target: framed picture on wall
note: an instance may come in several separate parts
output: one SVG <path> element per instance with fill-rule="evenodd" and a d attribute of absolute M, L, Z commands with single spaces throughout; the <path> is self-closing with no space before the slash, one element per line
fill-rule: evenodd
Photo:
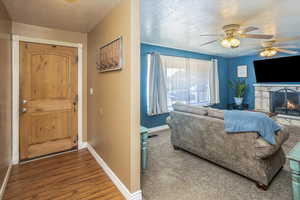
<path fill-rule="evenodd" d="M 110 71 L 121 70 L 122 68 L 123 63 L 122 42 L 122 37 L 118 37 L 118 38 L 106 44 L 99 49 L 99 61 L 95 64 L 97 64 L 97 68 L 99 71 L 100 72 L 106 72 Z"/>
<path fill-rule="evenodd" d="M 247 65 L 239 65 L 241 66 L 237 66 L 237 77 L 240 78 L 247 78 L 248 75 L 247 70 Z"/>

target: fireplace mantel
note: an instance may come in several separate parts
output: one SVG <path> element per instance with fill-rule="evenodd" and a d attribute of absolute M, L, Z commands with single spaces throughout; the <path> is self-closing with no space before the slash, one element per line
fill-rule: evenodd
<path fill-rule="evenodd" d="M 254 83 L 253 86 L 256 87 L 300 87 L 300 84 L 289 84 L 273 83 Z"/>

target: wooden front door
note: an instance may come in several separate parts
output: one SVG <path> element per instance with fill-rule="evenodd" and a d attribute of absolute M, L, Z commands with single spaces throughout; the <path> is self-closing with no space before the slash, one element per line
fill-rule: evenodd
<path fill-rule="evenodd" d="M 77 148 L 77 57 L 77 49 L 68 47 L 41 44 L 24 42 L 20 42 L 20 159 L 25 160 L 49 154 Z"/>

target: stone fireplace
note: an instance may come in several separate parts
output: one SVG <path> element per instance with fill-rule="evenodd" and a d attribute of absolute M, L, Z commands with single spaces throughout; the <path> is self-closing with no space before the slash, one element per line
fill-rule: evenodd
<path fill-rule="evenodd" d="M 266 112 L 273 112 L 278 114 L 275 118 L 280 124 L 296 126 L 300 126 L 300 85 L 280 84 L 254 84 L 255 92 L 255 110 Z"/>

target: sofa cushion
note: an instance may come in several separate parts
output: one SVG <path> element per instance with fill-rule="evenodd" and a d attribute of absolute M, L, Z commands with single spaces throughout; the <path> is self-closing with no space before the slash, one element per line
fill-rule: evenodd
<path fill-rule="evenodd" d="M 173 106 L 174 111 L 177 111 L 190 113 L 200 115 L 207 115 L 208 109 L 208 108 L 200 106 L 184 104 L 182 103 L 176 102 Z"/>
<path fill-rule="evenodd" d="M 289 136 L 289 132 L 288 127 L 285 126 L 275 135 L 276 145 L 269 144 L 269 143 L 265 141 L 262 137 L 258 137 L 255 143 L 255 147 L 256 151 L 255 154 L 256 158 L 264 159 L 272 155 L 279 150 L 282 144 L 287 140 Z"/>
<path fill-rule="evenodd" d="M 208 116 L 211 117 L 220 119 L 224 119 L 224 110 L 212 108 L 208 108 Z"/>

